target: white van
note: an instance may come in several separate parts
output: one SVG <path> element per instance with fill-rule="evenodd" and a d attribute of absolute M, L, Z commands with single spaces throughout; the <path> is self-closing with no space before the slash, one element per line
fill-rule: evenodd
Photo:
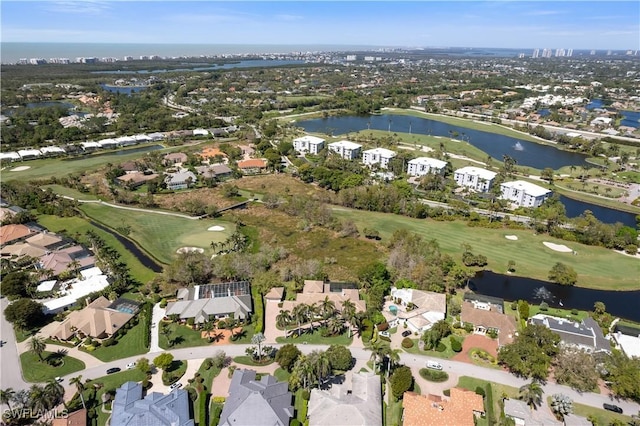
<path fill-rule="evenodd" d="M 442 370 L 443 368 L 441 364 L 435 361 L 430 361 L 432 360 L 428 361 L 427 360 L 426 367 L 431 369 Z"/>

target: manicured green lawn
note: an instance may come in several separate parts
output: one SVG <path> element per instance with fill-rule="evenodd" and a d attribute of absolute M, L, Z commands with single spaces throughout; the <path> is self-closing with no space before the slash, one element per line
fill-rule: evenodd
<path fill-rule="evenodd" d="M 631 416 L 616 413 L 606 410 L 592 407 L 580 404 L 574 402 L 573 404 L 574 414 L 585 417 L 594 416 L 597 420 L 596 424 L 601 425 L 609 425 L 615 420 L 622 421 L 625 425 L 631 421 Z M 548 403 L 551 399 L 549 396 L 547 399 Z M 630 413 L 633 414 L 638 414 L 636 413 Z"/>
<path fill-rule="evenodd" d="M 77 359 L 70 356 L 63 356 L 64 364 L 58 367 L 53 367 L 46 362 L 47 357 L 55 353 L 45 351 L 41 355 L 45 361 L 40 361 L 38 357 L 34 352 L 29 351 L 21 354 L 20 358 L 24 379 L 28 382 L 44 382 L 59 376 L 63 376 L 86 369 L 83 361 Z"/>
<path fill-rule="evenodd" d="M 252 366 L 264 366 L 269 365 L 276 361 L 272 359 L 261 363 L 257 363 L 253 361 L 252 357 L 244 355 L 245 356 L 237 356 L 232 359 L 235 363 Z"/>
<path fill-rule="evenodd" d="M 43 189 L 51 189 L 55 193 L 59 195 L 64 196 L 70 197 L 74 199 L 87 200 L 97 200 L 98 198 L 94 195 L 90 193 L 84 193 L 77 190 L 60 185 L 56 184 L 46 185 L 42 186 Z"/>
<path fill-rule="evenodd" d="M 301 424 L 305 424 L 307 414 L 308 410 L 308 400 L 305 400 L 302 395 L 303 389 L 298 389 L 294 395 L 294 401 L 295 417 L 299 420 Z"/>
<path fill-rule="evenodd" d="M 349 346 L 353 339 L 348 337 L 347 333 L 334 337 L 322 337 L 319 331 L 315 330 L 312 334 L 304 333 L 298 337 L 296 333 L 291 337 L 288 338 L 280 337 L 275 338 L 277 343 L 311 344 L 342 345 Z"/>
<path fill-rule="evenodd" d="M 274 377 L 280 382 L 287 382 L 289 378 L 290 374 L 289 372 L 279 367 L 279 368 L 276 369 L 274 373 Z"/>
<path fill-rule="evenodd" d="M 402 415 L 403 411 L 402 404 L 402 400 L 399 400 L 390 402 L 390 403 L 386 401 L 383 403 L 385 410 L 384 409 L 385 420 L 384 424 L 390 426 L 399 426 L 402 422 Z M 391 398 L 392 400 L 395 398 Z"/>
<path fill-rule="evenodd" d="M 164 385 L 170 385 L 178 381 L 182 378 L 186 372 L 188 365 L 188 361 L 184 360 L 173 360 L 169 368 L 162 373 L 162 380 Z"/>
<path fill-rule="evenodd" d="M 410 348 L 401 348 L 409 353 L 423 355 L 445 359 L 449 359 L 453 357 L 456 353 L 451 349 L 451 345 L 449 337 L 440 340 L 446 348 L 444 352 L 440 352 L 433 350 L 424 351 L 419 349 L 419 339 L 412 339 L 414 342 L 414 346 Z M 459 340 L 463 341 L 461 338 Z"/>
<path fill-rule="evenodd" d="M 128 330 L 126 334 L 119 339 L 117 344 L 107 347 L 103 345 L 89 353 L 104 362 L 109 362 L 114 360 L 147 353 L 148 349 L 145 345 L 146 339 L 145 335 L 149 333 L 146 323 L 142 318 L 140 318 L 138 324 Z"/>
<path fill-rule="evenodd" d="M 442 222 L 409 218 L 391 214 L 337 208 L 332 211 L 337 218 L 351 220 L 361 229 L 374 228 L 379 230 L 383 242 L 389 239 L 395 230 L 406 229 L 423 237 L 426 241 L 434 239 L 438 242 L 442 251 L 451 255 L 457 260 L 461 260 L 461 244 L 466 243 L 470 244 L 474 253 L 486 255 L 488 262 L 487 269 L 505 274 L 509 260 L 515 261 L 515 275 L 547 280 L 549 271 L 554 264 L 560 261 L 576 270 L 578 274 L 578 286 L 600 289 L 617 290 L 631 290 L 640 288 L 637 278 L 638 266 L 637 260 L 606 249 L 561 240 L 545 235 L 537 235 L 531 230 L 522 230 L 471 228 L 463 221 Z M 566 245 L 579 253 L 576 257 L 571 253 L 562 253 L 551 250 L 543 245 L 544 241 Z M 518 237 L 517 241 L 506 240 L 504 235 L 514 235 Z"/>
<path fill-rule="evenodd" d="M 211 242 L 222 242 L 235 231 L 235 225 L 231 223 L 213 219 L 193 220 L 156 213 L 131 211 L 95 204 L 84 204 L 79 208 L 93 219 L 113 229 L 130 226 L 129 238 L 133 240 L 154 257 L 164 263 L 169 263 L 175 259 L 176 251 L 182 247 L 198 247 L 204 249 L 206 255 L 214 254 L 210 247 Z M 216 225 L 225 227 L 224 231 L 208 231 L 208 228 Z"/>
<path fill-rule="evenodd" d="M 146 283 L 155 277 L 155 273 L 141 264 L 139 260 L 129 251 L 112 235 L 92 225 L 85 219 L 78 217 L 60 217 L 49 215 L 38 215 L 38 222 L 43 226 L 52 232 L 60 232 L 65 231 L 72 237 L 81 240 L 86 231 L 91 230 L 101 237 L 105 242 L 109 246 L 116 250 L 121 256 L 122 261 L 126 263 L 129 267 L 133 277 L 142 283 Z"/>
<path fill-rule="evenodd" d="M 163 349 L 174 349 L 198 346 L 207 346 L 211 344 L 205 339 L 201 338 L 201 331 L 194 330 L 187 326 L 174 323 L 169 325 L 171 331 L 169 338 L 176 342 L 170 347 L 168 339 L 164 334 L 159 331 L 159 346 Z"/>

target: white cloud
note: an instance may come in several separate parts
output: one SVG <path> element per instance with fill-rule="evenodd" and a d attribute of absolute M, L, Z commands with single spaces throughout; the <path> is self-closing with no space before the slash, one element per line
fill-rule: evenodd
<path fill-rule="evenodd" d="M 46 10 L 56 13 L 70 14 L 71 13 L 77 14 L 98 15 L 103 13 L 111 8 L 111 6 L 108 2 L 96 0 L 85 0 L 83 1 L 59 1 L 45 2 L 46 6 Z"/>
<path fill-rule="evenodd" d="M 305 18 L 303 16 L 286 14 L 278 14 L 280 15 L 275 15 L 275 18 L 282 21 L 297 21 L 302 20 Z"/>

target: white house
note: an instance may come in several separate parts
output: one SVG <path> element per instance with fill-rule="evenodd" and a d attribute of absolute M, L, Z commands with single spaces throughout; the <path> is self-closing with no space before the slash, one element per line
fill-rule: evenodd
<path fill-rule="evenodd" d="M 540 186 L 524 181 L 519 180 L 507 182 L 501 184 L 501 198 L 508 200 L 520 207 L 538 207 L 551 195 L 552 191 Z"/>
<path fill-rule="evenodd" d="M 421 333 L 431 328 L 436 322 L 445 318 L 446 314 L 446 295 L 444 294 L 406 288 L 399 289 L 395 287 L 391 287 L 391 300 L 387 301 L 382 312 L 383 315 L 391 327 L 405 325 L 413 332 Z"/>
<path fill-rule="evenodd" d="M 21 159 L 20 155 L 16 152 L 3 152 L 5 153 L 0 153 L 0 160 L 16 161 L 21 160 Z"/>
<path fill-rule="evenodd" d="M 168 189 L 173 190 L 181 189 L 185 189 L 189 187 L 189 185 L 194 183 L 198 180 L 195 174 L 188 170 L 183 170 L 176 173 L 168 174 L 165 180 Z"/>
<path fill-rule="evenodd" d="M 479 192 L 486 192 L 490 189 L 497 174 L 497 173 L 484 169 L 471 166 L 458 169 L 454 173 L 454 178 L 458 186 L 465 186 Z"/>
<path fill-rule="evenodd" d="M 36 158 L 41 156 L 42 154 L 40 150 L 36 149 L 25 149 L 23 150 L 19 150 L 17 151 L 20 156 L 23 160 L 28 159 Z"/>
<path fill-rule="evenodd" d="M 407 173 L 411 176 L 423 176 L 430 173 L 435 174 L 442 174 L 447 163 L 443 161 L 427 157 L 419 157 L 408 162 L 408 168 Z"/>
<path fill-rule="evenodd" d="M 325 139 L 318 137 L 310 135 L 306 135 L 304 136 L 293 140 L 293 144 L 294 148 L 297 152 L 302 153 L 318 154 L 324 147 Z"/>
<path fill-rule="evenodd" d="M 337 153 L 342 157 L 346 159 L 352 160 L 360 157 L 362 145 L 346 140 L 341 141 L 335 142 L 328 145 L 329 150 Z"/>
<path fill-rule="evenodd" d="M 40 152 L 41 151 L 43 155 L 53 155 L 64 154 L 65 150 L 62 148 L 55 146 L 50 146 L 46 147 L 40 148 Z"/>
<path fill-rule="evenodd" d="M 396 152 L 383 148 L 375 148 L 363 152 L 363 164 L 370 166 L 375 164 L 379 164 L 381 168 L 386 169 L 390 160 L 397 155 Z"/>

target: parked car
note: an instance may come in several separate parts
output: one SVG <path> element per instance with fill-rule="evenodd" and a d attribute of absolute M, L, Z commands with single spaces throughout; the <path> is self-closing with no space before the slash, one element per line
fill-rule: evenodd
<path fill-rule="evenodd" d="M 413 333 L 409 330 L 406 330 L 402 332 L 402 336 L 405 337 L 407 337 L 411 335 Z"/>
<path fill-rule="evenodd" d="M 169 388 L 172 392 L 174 390 L 182 387 L 182 383 L 178 382 L 175 382 L 169 386 Z"/>
<path fill-rule="evenodd" d="M 435 361 L 427 361 L 426 366 L 428 368 L 438 370 L 442 370 L 443 368 L 441 364 Z"/>
<path fill-rule="evenodd" d="M 121 369 L 117 367 L 113 367 L 115 368 L 109 368 L 106 372 L 107 374 L 111 374 L 116 373 L 121 371 Z"/>
<path fill-rule="evenodd" d="M 132 362 L 128 364 L 127 364 L 126 368 L 128 369 L 132 369 L 136 367 L 136 362 Z"/>
<path fill-rule="evenodd" d="M 606 411 L 607 410 L 621 414 L 623 413 L 623 409 L 620 407 L 616 405 L 605 403 L 604 402 L 603 407 Z"/>
<path fill-rule="evenodd" d="M 64 379 L 63 378 L 58 376 L 57 378 L 56 376 L 54 380 L 57 382 L 62 382 Z"/>

